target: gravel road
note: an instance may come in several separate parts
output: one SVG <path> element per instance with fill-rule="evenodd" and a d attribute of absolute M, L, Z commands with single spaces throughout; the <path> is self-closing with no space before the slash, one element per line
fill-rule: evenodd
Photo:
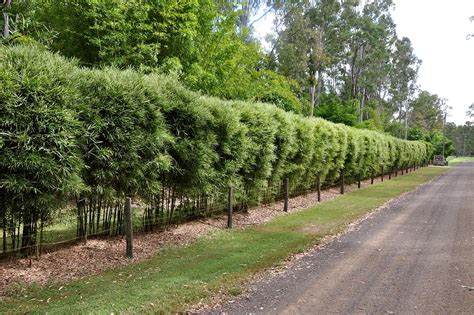
<path fill-rule="evenodd" d="M 474 313 L 474 287 L 474 265 L 474 163 L 465 163 L 454 167 L 445 174 L 405 196 L 363 222 L 355 229 L 323 248 L 311 252 L 282 273 L 269 279 L 261 281 L 251 286 L 249 296 L 238 299 L 213 312 L 222 313 L 255 313 L 304 314 L 339 313 Z"/>

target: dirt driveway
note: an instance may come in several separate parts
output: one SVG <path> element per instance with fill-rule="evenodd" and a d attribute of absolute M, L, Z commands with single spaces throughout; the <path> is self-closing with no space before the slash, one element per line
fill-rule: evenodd
<path fill-rule="evenodd" d="M 432 182 L 421 187 L 360 224 L 358 228 L 321 249 L 311 252 L 281 274 L 253 285 L 249 296 L 240 298 L 213 312 L 222 313 L 273 313 L 310 314 L 333 313 L 474 313 L 474 163 L 465 163 L 457 166 Z"/>

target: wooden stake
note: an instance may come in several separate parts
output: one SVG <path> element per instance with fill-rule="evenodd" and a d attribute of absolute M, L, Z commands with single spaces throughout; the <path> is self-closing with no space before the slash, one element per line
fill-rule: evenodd
<path fill-rule="evenodd" d="M 342 169 L 341 174 L 341 182 L 340 193 L 343 194 L 345 193 L 345 186 L 344 188 L 345 182 L 345 174 L 344 169 Z"/>
<path fill-rule="evenodd" d="M 318 202 L 322 201 L 321 200 L 321 182 L 319 174 L 317 177 L 317 194 Z"/>
<path fill-rule="evenodd" d="M 126 200 L 124 212 L 125 218 L 126 242 L 126 256 L 129 258 L 133 258 L 133 228 L 131 202 L 131 198 L 127 196 Z"/>
<path fill-rule="evenodd" d="M 229 187 L 228 194 L 228 213 L 227 228 L 232 229 L 233 223 L 233 188 L 231 187 Z"/>

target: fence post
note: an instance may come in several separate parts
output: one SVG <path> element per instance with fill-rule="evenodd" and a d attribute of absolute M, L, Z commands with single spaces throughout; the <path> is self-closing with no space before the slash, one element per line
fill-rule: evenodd
<path fill-rule="evenodd" d="M 288 212 L 289 193 L 289 177 L 285 178 L 284 192 L 285 196 L 284 205 L 284 212 Z"/>
<path fill-rule="evenodd" d="M 382 164 L 381 169 L 381 182 L 385 181 L 384 180 L 384 167 Z"/>
<path fill-rule="evenodd" d="M 228 213 L 227 228 L 231 229 L 233 224 L 233 187 L 229 187 L 228 194 Z"/>
<path fill-rule="evenodd" d="M 345 186 L 344 188 L 345 182 L 345 172 L 344 167 L 341 172 L 341 182 L 340 193 L 343 194 L 345 193 Z"/>
<path fill-rule="evenodd" d="M 321 200 L 321 184 L 320 175 L 318 175 L 317 178 L 317 199 L 319 203 Z"/>
<path fill-rule="evenodd" d="M 124 212 L 125 216 L 126 241 L 126 256 L 129 258 L 133 258 L 133 232 L 132 215 L 131 202 L 131 198 L 127 196 L 126 200 Z"/>

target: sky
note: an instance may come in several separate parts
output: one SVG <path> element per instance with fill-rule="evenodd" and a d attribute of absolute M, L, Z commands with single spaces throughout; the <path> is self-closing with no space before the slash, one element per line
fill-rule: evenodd
<path fill-rule="evenodd" d="M 446 121 L 461 125 L 468 121 L 465 113 L 469 105 L 474 102 L 474 38 L 470 40 L 465 39 L 467 35 L 474 32 L 474 22 L 469 22 L 469 17 L 474 15 L 474 0 L 394 0 L 395 8 L 392 15 L 396 24 L 399 37 L 409 37 L 412 42 L 416 55 L 422 60 L 418 81 L 420 88 L 434 94 L 447 99 L 447 104 L 451 107 Z M 273 17 L 269 14 L 266 19 L 261 20 L 254 25 L 257 33 L 263 40 L 264 35 L 271 31 Z"/>
<path fill-rule="evenodd" d="M 411 39 L 416 55 L 423 61 L 419 75 L 420 88 L 448 99 L 448 105 L 452 107 L 446 120 L 460 124 L 464 124 L 467 119 L 465 113 L 469 105 L 474 102 L 474 38 L 466 41 L 466 35 L 474 32 L 474 22 L 469 22 L 469 17 L 474 15 L 474 0 L 395 0 L 395 9 L 393 13 L 394 20 L 397 25 L 397 31 L 400 37 L 406 36 Z"/>

